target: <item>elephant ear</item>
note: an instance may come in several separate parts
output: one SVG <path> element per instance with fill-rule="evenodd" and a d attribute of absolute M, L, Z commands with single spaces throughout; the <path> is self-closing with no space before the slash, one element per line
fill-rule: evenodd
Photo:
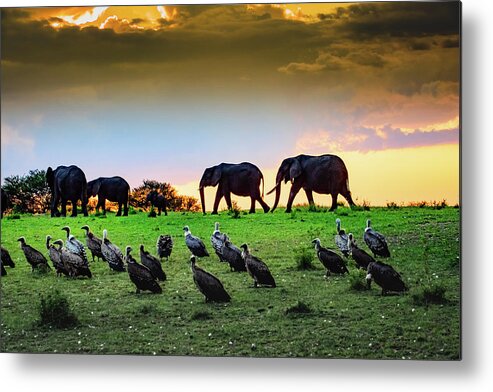
<path fill-rule="evenodd" d="M 211 180 L 212 186 L 216 186 L 219 182 L 221 178 L 222 174 L 222 168 L 218 166 L 218 167 L 215 168 L 211 177 Z"/>
<path fill-rule="evenodd" d="M 302 169 L 301 165 L 297 159 L 294 159 L 289 169 L 289 177 L 292 182 L 295 178 L 296 178 L 302 174 Z"/>

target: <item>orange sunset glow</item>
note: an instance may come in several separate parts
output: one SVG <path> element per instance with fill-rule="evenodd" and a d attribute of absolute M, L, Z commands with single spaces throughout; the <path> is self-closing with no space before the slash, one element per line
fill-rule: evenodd
<path fill-rule="evenodd" d="M 181 194 L 198 197 L 198 182 L 205 168 L 223 162 L 253 162 L 264 172 L 266 194 L 275 184 L 276 171 L 284 158 L 301 154 L 317 155 L 329 153 L 339 155 L 347 164 L 351 191 L 357 204 L 364 201 L 376 206 L 392 202 L 403 204 L 418 201 L 446 201 L 450 206 L 459 203 L 459 77 L 460 71 L 459 6 L 453 3 L 326 3 L 64 7 L 2 9 L 2 178 L 51 165 L 73 163 L 83 167 L 89 178 L 105 175 L 122 175 L 135 188 L 146 178 L 172 183 Z M 211 209 L 216 189 L 206 189 L 207 210 Z M 315 195 L 316 203 L 330 205 L 329 195 Z M 290 184 L 282 186 L 281 204 L 286 204 Z M 249 208 L 250 199 L 235 197 L 240 207 Z M 294 204 L 308 202 L 301 191 Z M 264 197 L 269 206 L 273 204 L 274 194 Z"/>

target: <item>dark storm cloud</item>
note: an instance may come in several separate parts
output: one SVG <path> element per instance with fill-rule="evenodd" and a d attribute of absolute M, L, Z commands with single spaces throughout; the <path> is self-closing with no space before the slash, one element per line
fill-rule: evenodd
<path fill-rule="evenodd" d="M 346 8 L 339 8 L 337 12 L 330 14 L 318 15 L 321 20 L 335 21 L 336 29 L 353 37 L 368 38 L 379 36 L 403 36 L 446 35 L 459 33 L 460 2 L 419 2 L 391 2 L 385 3 L 354 4 Z"/>
<path fill-rule="evenodd" d="M 281 62 L 296 56 L 306 45 L 322 40 L 317 26 L 286 20 L 259 20 L 253 15 L 243 15 L 237 22 L 230 16 L 238 11 L 230 11 L 227 16 L 219 14 L 217 8 L 205 7 L 197 16 L 191 17 L 175 28 L 156 31 L 150 30 L 137 31 L 120 34 L 111 29 L 99 29 L 95 27 L 82 28 L 75 26 L 67 26 L 57 29 L 50 27 L 48 20 L 36 21 L 25 21 L 4 16 L 2 27 L 2 58 L 10 62 L 49 64 L 71 63 L 94 64 L 144 62 L 146 63 L 179 61 L 185 59 L 208 58 L 230 58 L 236 56 L 246 56 L 261 57 L 264 63 L 272 60 Z M 199 24 L 198 20 L 203 18 L 204 23 Z M 211 20 L 207 25 L 204 20 Z"/>

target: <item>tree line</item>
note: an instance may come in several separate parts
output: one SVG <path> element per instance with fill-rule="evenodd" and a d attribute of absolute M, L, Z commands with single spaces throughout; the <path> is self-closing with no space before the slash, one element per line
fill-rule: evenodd
<path fill-rule="evenodd" d="M 17 213 L 44 213 L 50 210 L 51 195 L 51 191 L 46 181 L 46 170 L 31 170 L 25 175 L 15 175 L 5 178 L 2 190 L 8 194 L 8 202 L 7 209 Z M 140 186 L 131 189 L 129 197 L 129 205 L 134 208 L 147 211 L 150 207 L 149 203 L 146 200 L 146 196 L 150 191 L 154 190 L 161 194 L 166 198 L 167 204 L 167 209 L 173 211 L 200 211 L 200 205 L 197 198 L 191 196 L 179 195 L 177 191 L 171 184 L 154 180 L 145 179 Z M 89 210 L 94 210 L 97 203 L 95 198 L 89 200 L 87 206 Z M 112 202 L 107 202 L 109 211 L 114 207 Z"/>

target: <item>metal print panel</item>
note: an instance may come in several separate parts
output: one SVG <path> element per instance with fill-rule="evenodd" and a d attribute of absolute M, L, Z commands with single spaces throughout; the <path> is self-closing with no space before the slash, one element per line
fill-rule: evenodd
<path fill-rule="evenodd" d="M 461 6 L 459 2 L 354 2 L 342 3 L 251 4 L 6 8 L 1 9 L 1 150 L 2 209 L 1 346 L 2 352 L 220 356 L 434 360 L 461 359 L 460 320 L 460 38 Z"/>

